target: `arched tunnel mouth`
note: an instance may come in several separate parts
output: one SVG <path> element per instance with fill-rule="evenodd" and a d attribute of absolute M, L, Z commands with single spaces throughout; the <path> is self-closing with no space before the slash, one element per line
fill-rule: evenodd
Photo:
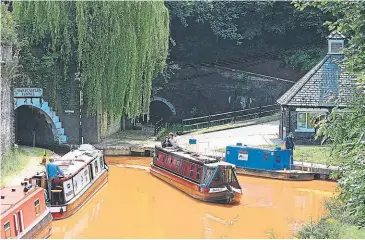
<path fill-rule="evenodd" d="M 168 105 L 161 101 L 152 101 L 150 104 L 150 120 L 152 123 L 156 123 L 158 121 L 162 118 L 164 122 L 167 122 L 173 116 L 173 112 L 172 111 L 169 107 Z"/>
<path fill-rule="evenodd" d="M 15 111 L 15 139 L 17 144 L 30 146 L 41 147 L 46 147 L 51 146 L 55 144 L 54 139 L 54 135 L 52 130 L 53 126 L 52 125 L 52 121 L 48 115 L 40 109 L 30 106 L 19 106 Z"/>

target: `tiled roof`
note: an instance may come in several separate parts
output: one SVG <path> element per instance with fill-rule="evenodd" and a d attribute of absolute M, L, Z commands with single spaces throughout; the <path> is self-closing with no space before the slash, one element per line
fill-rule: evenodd
<path fill-rule="evenodd" d="M 278 103 L 282 105 L 305 106 L 335 106 L 338 100 L 338 104 L 345 104 L 346 102 L 351 96 L 356 81 L 352 76 L 342 71 L 337 62 L 343 60 L 343 55 L 328 55 L 299 80 L 296 84 L 277 100 Z"/>
<path fill-rule="evenodd" d="M 335 30 L 331 32 L 327 38 L 330 39 L 345 39 L 345 36 L 343 34 L 336 30 Z"/>

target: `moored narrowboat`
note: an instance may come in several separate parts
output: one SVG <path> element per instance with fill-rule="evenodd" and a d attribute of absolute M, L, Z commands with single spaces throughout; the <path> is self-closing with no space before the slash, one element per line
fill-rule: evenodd
<path fill-rule="evenodd" d="M 26 183 L 22 183 L 22 186 L 8 187 L 1 188 L 1 239 L 42 239 L 47 238 L 51 235 L 52 225 L 52 216 L 46 205 L 45 198 L 45 193 L 44 189 Z"/>
<path fill-rule="evenodd" d="M 314 180 L 315 176 L 315 173 L 306 171 L 295 170 L 293 163 L 293 152 L 290 150 L 283 150 L 279 147 L 274 149 L 271 149 L 243 146 L 239 144 L 236 146 L 227 146 L 226 148 L 225 161 L 232 164 L 236 165 L 237 170 L 237 174 L 250 176 L 297 181 L 305 181 Z"/>
<path fill-rule="evenodd" d="M 108 167 L 105 161 L 102 151 L 96 150 L 92 145 L 84 144 L 77 149 L 71 151 L 53 162 L 59 166 L 65 177 L 57 177 L 51 180 L 51 189 L 48 189 L 47 174 L 46 172 L 38 173 L 28 180 L 31 184 L 40 186 L 46 189 L 46 197 L 47 205 L 51 212 L 55 220 L 67 218 L 75 213 L 97 193 L 108 181 Z"/>
<path fill-rule="evenodd" d="M 242 190 L 237 179 L 235 172 L 235 166 L 231 164 L 220 161 L 216 159 L 201 155 L 195 154 L 179 148 L 173 147 L 162 148 L 155 146 L 155 155 L 151 164 L 150 172 L 155 176 L 161 179 L 196 199 L 208 202 L 223 203 L 239 203 L 242 195 Z"/>

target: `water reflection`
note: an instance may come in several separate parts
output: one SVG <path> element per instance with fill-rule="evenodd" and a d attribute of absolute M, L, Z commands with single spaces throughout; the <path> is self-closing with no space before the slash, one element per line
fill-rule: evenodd
<path fill-rule="evenodd" d="M 69 219 L 54 222 L 52 238 L 268 238 L 272 237 L 281 238 L 291 238 L 294 232 L 305 222 L 309 222 L 311 218 L 316 219 L 325 212 L 322 205 L 323 199 L 330 197 L 335 189 L 335 183 L 314 181 L 308 182 L 290 182 L 238 176 L 238 179 L 243 189 L 243 197 L 241 203 L 235 206 L 220 205 L 201 202 L 192 198 L 162 181 L 152 176 L 146 169 L 151 159 L 137 158 L 135 162 L 144 167 L 132 167 L 135 158 L 123 158 L 117 162 L 122 165 L 110 167 L 109 182 L 84 208 Z"/>

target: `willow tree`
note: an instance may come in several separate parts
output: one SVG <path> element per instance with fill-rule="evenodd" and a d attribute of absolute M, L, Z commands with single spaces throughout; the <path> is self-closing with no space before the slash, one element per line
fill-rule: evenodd
<path fill-rule="evenodd" d="M 81 72 L 85 88 L 85 97 L 88 113 L 94 115 L 101 110 L 116 118 L 124 114 L 130 117 L 136 117 L 149 111 L 152 80 L 164 67 L 168 52 L 169 24 L 169 15 L 167 9 L 162 1 L 33 1 L 15 3 L 14 8 L 20 34 L 31 47 L 40 46 L 48 53 L 39 58 L 37 64 L 41 64 L 42 60 L 55 67 L 60 67 L 60 74 L 45 80 L 45 85 L 50 84 L 61 91 L 62 95 L 67 97 L 68 87 L 73 80 L 73 74 L 77 71 Z M 28 57 L 37 57 L 32 51 L 28 51 Z M 28 62 L 25 67 L 29 68 L 29 72 L 34 71 L 28 66 L 33 64 Z M 33 72 L 34 79 L 42 73 Z M 47 72 L 47 66 L 42 69 Z M 56 94 L 54 89 L 53 97 Z"/>

